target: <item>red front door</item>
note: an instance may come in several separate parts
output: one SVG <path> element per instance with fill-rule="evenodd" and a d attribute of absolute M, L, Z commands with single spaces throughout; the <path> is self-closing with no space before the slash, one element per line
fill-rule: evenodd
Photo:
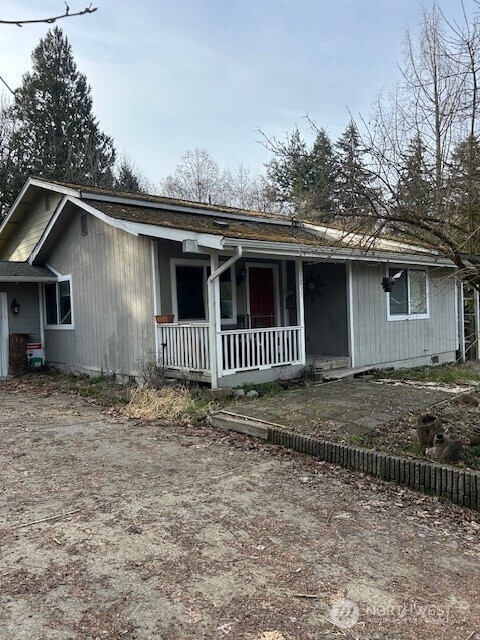
<path fill-rule="evenodd" d="M 272 267 L 249 267 L 248 272 L 250 315 L 250 328 L 270 327 L 275 326 L 275 309 L 274 286 L 274 271 Z"/>

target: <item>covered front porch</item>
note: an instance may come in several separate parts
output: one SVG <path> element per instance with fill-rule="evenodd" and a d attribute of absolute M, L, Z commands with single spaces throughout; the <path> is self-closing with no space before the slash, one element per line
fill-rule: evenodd
<path fill-rule="evenodd" d="M 158 289 L 156 304 L 156 343 L 157 363 L 167 377 L 177 377 L 209 383 L 213 388 L 237 386 L 247 382 L 257 383 L 296 377 L 307 367 L 321 360 L 349 362 L 347 314 L 347 270 L 344 264 L 335 271 L 336 277 L 332 279 L 332 267 L 322 263 L 315 265 L 298 257 L 292 259 L 248 253 L 237 247 L 234 255 L 226 256 L 214 251 L 207 256 L 178 254 L 178 248 L 160 241 L 154 250 L 157 261 Z M 328 314 L 334 309 L 334 321 Z M 341 338 L 333 337 L 336 331 Z M 323 338 L 315 334 L 322 332 Z"/>

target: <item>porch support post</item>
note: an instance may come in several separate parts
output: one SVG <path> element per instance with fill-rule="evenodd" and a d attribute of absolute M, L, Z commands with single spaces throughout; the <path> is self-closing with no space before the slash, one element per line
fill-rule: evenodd
<path fill-rule="evenodd" d="M 458 312 L 458 321 L 460 344 L 460 360 L 465 363 L 466 357 L 465 330 L 465 320 L 464 297 L 464 289 L 463 282 L 461 279 L 457 284 L 457 296 L 458 304 L 457 308 Z"/>
<path fill-rule="evenodd" d="M 305 332 L 304 296 L 303 273 L 303 263 L 301 258 L 297 258 L 295 261 L 296 287 L 296 295 L 297 317 L 298 326 L 300 327 L 300 333 L 299 337 L 300 341 L 300 358 L 301 364 L 306 364 L 306 355 Z"/>
<path fill-rule="evenodd" d="M 154 312 L 154 316 L 161 314 L 160 285 L 159 269 L 158 260 L 158 250 L 157 241 L 152 239 L 151 244 L 152 270 L 153 301 Z M 160 364 L 160 355 L 159 332 L 155 319 L 153 318 L 155 337 L 155 351 L 156 365 Z M 162 357 L 163 359 L 163 352 Z"/>
<path fill-rule="evenodd" d="M 209 335 L 209 353 L 210 357 L 211 389 L 218 389 L 219 355 L 222 356 L 221 351 L 222 347 L 220 334 L 221 324 L 220 293 L 219 276 L 233 265 L 237 261 L 242 257 L 243 253 L 242 247 L 238 245 L 233 256 L 219 267 L 219 260 L 217 252 L 210 255 L 211 273 L 207 280 Z"/>
<path fill-rule="evenodd" d="M 44 354 L 46 349 L 45 340 L 45 322 L 44 303 L 43 288 L 43 284 L 39 282 L 38 285 L 39 312 L 39 329 L 40 341 L 44 350 Z M 45 361 L 46 359 L 46 353 L 45 355 Z"/>
<path fill-rule="evenodd" d="M 355 353 L 354 330 L 353 300 L 353 284 L 352 263 L 348 262 L 346 267 L 347 273 L 347 307 L 348 329 L 349 352 L 350 358 L 350 364 L 351 368 L 355 368 Z"/>
<path fill-rule="evenodd" d="M 218 325 L 217 314 L 218 309 L 217 296 L 219 285 L 218 278 L 213 278 L 210 276 L 207 280 L 208 309 L 209 333 L 209 351 L 210 361 L 211 383 L 211 389 L 218 389 L 218 365 L 217 342 L 217 327 Z M 217 252 L 210 255 L 210 262 L 211 274 L 214 274 L 218 269 L 219 261 Z"/>

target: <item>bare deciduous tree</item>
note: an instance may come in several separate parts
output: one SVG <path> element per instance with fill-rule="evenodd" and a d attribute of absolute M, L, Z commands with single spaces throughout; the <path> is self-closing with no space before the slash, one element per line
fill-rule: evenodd
<path fill-rule="evenodd" d="M 478 86 L 480 63 L 480 24 L 478 12 L 468 16 L 465 10 L 462 24 L 448 21 L 437 5 L 424 12 L 418 33 L 407 32 L 401 81 L 394 91 L 378 100 L 376 111 L 370 122 L 363 121 L 363 143 L 370 156 L 370 167 L 383 196 L 372 203 L 379 230 L 388 230 L 405 239 L 429 246 L 455 262 L 464 278 L 480 288 L 480 210 L 478 202 L 479 129 L 478 125 L 479 99 Z"/>
<path fill-rule="evenodd" d="M 261 211 L 278 210 L 274 205 L 267 183 L 264 178 L 253 174 L 248 167 L 241 165 L 235 169 L 221 169 L 207 150 L 198 148 L 193 150 L 189 150 L 181 156 L 180 161 L 176 166 L 174 173 L 168 176 L 161 182 L 161 191 L 164 196 L 206 203 L 229 206 L 245 209 L 252 209 Z"/>
<path fill-rule="evenodd" d="M 65 9 L 64 13 L 54 16 L 50 16 L 42 18 L 26 19 L 20 19 L 8 20 L 0 19 L 0 24 L 4 24 L 15 25 L 21 27 L 25 24 L 43 23 L 52 24 L 61 19 L 91 14 L 98 10 L 90 4 L 90 5 L 79 11 L 71 13 L 69 5 L 65 1 Z"/>

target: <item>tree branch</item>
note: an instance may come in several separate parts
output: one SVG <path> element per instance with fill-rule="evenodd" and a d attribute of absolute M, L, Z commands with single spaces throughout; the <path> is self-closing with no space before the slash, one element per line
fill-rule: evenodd
<path fill-rule="evenodd" d="M 91 4 L 80 11 L 74 13 L 70 13 L 70 8 L 66 2 L 65 5 L 65 13 L 61 14 L 61 15 L 38 19 L 18 20 L 0 20 L 0 24 L 8 24 L 15 25 L 21 27 L 25 24 L 44 23 L 48 24 L 52 24 L 61 19 L 89 14 L 93 13 L 98 10 L 95 6 L 93 8 Z"/>

